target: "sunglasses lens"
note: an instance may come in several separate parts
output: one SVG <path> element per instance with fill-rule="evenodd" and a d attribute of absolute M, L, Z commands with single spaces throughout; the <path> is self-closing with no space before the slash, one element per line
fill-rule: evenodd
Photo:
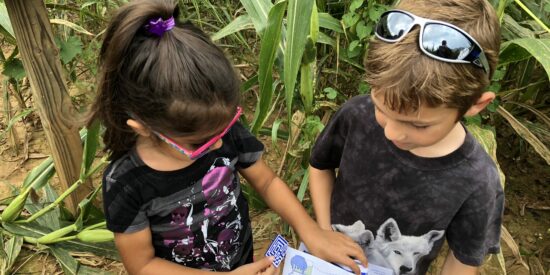
<path fill-rule="evenodd" d="M 466 60 L 472 51 L 474 44 L 463 34 L 457 30 L 451 27 L 439 24 L 426 24 L 423 32 L 422 43 L 423 49 L 437 57 L 452 60 Z"/>
<path fill-rule="evenodd" d="M 414 19 L 408 15 L 397 11 L 393 11 L 385 14 L 381 17 L 379 22 L 376 28 L 376 34 L 380 37 L 389 40 L 396 40 L 402 37 L 411 27 L 414 21 Z"/>

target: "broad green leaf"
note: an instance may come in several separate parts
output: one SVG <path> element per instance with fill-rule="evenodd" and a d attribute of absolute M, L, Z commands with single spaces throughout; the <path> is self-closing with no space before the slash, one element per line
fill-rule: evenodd
<path fill-rule="evenodd" d="M 0 32 L 7 41 L 9 43 L 13 45 L 16 45 L 16 41 L 12 25 L 11 24 L 6 6 L 2 1 L 0 4 Z"/>
<path fill-rule="evenodd" d="M 320 27 L 328 29 L 338 33 L 344 33 L 344 31 L 341 24 L 339 20 L 335 18 L 331 15 L 327 13 L 319 13 L 319 25 Z"/>
<path fill-rule="evenodd" d="M 514 18 L 507 14 L 504 14 L 504 15 L 502 23 L 502 31 L 501 31 L 504 38 L 508 40 L 511 40 L 519 38 L 535 38 L 535 33 L 531 30 L 520 25 Z"/>
<path fill-rule="evenodd" d="M 314 0 L 312 10 L 310 21 L 310 36 L 314 45 L 317 43 L 319 34 L 319 23 L 320 25 L 319 18 L 319 14 L 316 3 Z"/>
<path fill-rule="evenodd" d="M 69 36 L 71 37 L 68 37 L 67 41 L 59 41 L 60 52 L 60 56 L 63 63 L 66 64 L 72 61 L 77 55 L 82 53 L 83 45 L 79 37 L 73 36 Z"/>
<path fill-rule="evenodd" d="M 302 63 L 300 73 L 300 93 L 301 97 L 304 107 L 306 113 L 310 113 L 312 111 L 313 99 L 313 72 L 314 58 L 312 62 L 306 62 Z M 315 47 L 311 39 L 309 39 L 306 48 L 313 49 L 312 53 L 315 52 Z"/>
<path fill-rule="evenodd" d="M 273 95 L 273 79 L 272 72 L 275 61 L 278 46 L 281 39 L 282 29 L 282 23 L 285 10 L 288 2 L 284 1 L 275 5 L 270 11 L 268 19 L 268 23 L 263 37 L 261 43 L 258 79 L 260 85 L 259 90 L 260 96 L 257 105 L 252 126 L 252 131 L 255 135 L 263 125 L 266 119 L 269 108 L 270 108 Z"/>
<path fill-rule="evenodd" d="M 369 19 L 371 19 L 373 21 L 377 21 L 385 10 L 383 7 L 377 5 L 373 5 L 368 11 Z"/>
<path fill-rule="evenodd" d="M 250 17 L 251 21 L 252 21 L 257 33 L 261 36 L 263 35 L 263 32 L 267 24 L 268 16 L 270 11 L 273 6 L 270 0 L 239 0 L 244 7 Z"/>
<path fill-rule="evenodd" d="M 26 76 L 26 74 L 22 61 L 18 58 L 11 58 L 13 59 L 8 59 L 4 64 L 4 69 L 2 73 L 3 74 L 8 77 L 18 80 L 24 79 L 22 78 Z"/>
<path fill-rule="evenodd" d="M 230 23 L 220 30 L 211 36 L 212 41 L 216 41 L 222 38 L 227 36 L 245 29 L 253 28 L 255 26 L 254 25 L 249 15 L 245 14 L 238 17 Z"/>
<path fill-rule="evenodd" d="M 79 209 L 79 215 L 76 222 L 75 223 L 77 226 L 77 230 L 80 230 L 83 226 L 86 221 L 87 221 L 89 212 L 90 212 L 90 208 L 93 206 L 93 202 L 97 194 L 101 189 L 101 185 L 98 185 L 94 191 L 81 201 L 80 201 L 78 205 Z"/>
<path fill-rule="evenodd" d="M 47 183 L 44 188 L 41 189 L 44 194 L 39 203 L 35 203 L 29 198 L 27 199 L 27 203 L 25 207 L 31 215 L 36 213 L 46 205 L 56 200 L 58 196 L 54 189 Z M 61 217 L 59 208 L 56 208 L 48 212 L 47 212 L 37 219 L 36 220 L 40 225 L 50 229 L 54 231 L 61 228 L 60 219 Z"/>
<path fill-rule="evenodd" d="M 359 14 L 351 13 L 346 13 L 342 18 L 342 22 L 344 23 L 345 27 L 350 27 L 355 25 L 361 18 Z"/>
<path fill-rule="evenodd" d="M 544 68 L 546 72 L 549 79 L 550 79 L 550 39 L 543 39 L 525 38 L 517 39 L 506 42 L 501 46 L 500 59 L 500 65 L 509 64 L 507 63 L 524 60 L 520 58 L 532 56 L 539 61 Z"/>
<path fill-rule="evenodd" d="M 289 122 L 291 121 L 292 109 L 292 103 L 297 74 L 301 63 L 307 37 L 310 31 L 310 20 L 313 4 L 313 0 L 290 0 L 289 2 L 287 19 L 288 23 L 287 41 L 284 58 L 284 78 L 287 113 Z"/>
<path fill-rule="evenodd" d="M 81 26 L 63 19 L 50 19 L 50 23 L 52 24 L 56 24 L 63 25 L 70 28 L 77 32 L 85 34 L 90 36 L 94 36 L 94 34 L 88 31 Z"/>
<path fill-rule="evenodd" d="M 11 274 L 11 270 L 21 250 L 21 248 L 23 244 L 23 238 L 20 236 L 15 236 L 11 238 L 5 243 L 3 248 L 6 254 L 6 258 L 2 259 L 2 269 L 3 273 L 7 274 Z"/>
<path fill-rule="evenodd" d="M 354 13 L 355 11 L 356 10 L 361 7 L 362 3 L 363 5 L 364 0 L 353 0 L 350 5 L 349 7 L 349 11 L 350 13 Z"/>
<path fill-rule="evenodd" d="M 34 189 L 37 190 L 43 186 L 50 180 L 53 175 L 55 171 L 53 160 L 54 159 L 50 156 L 39 164 L 39 165 L 33 168 L 30 173 L 28 173 L 23 182 L 23 187 L 33 186 Z"/>
<path fill-rule="evenodd" d="M 56 259 L 57 261 L 61 266 L 65 274 L 77 275 L 79 272 L 80 263 L 69 254 L 69 252 L 64 249 L 53 246 L 49 248 L 51 249 L 50 250 Z"/>
<path fill-rule="evenodd" d="M 327 98 L 332 100 L 336 98 L 338 94 L 338 93 L 335 89 L 331 87 L 328 87 L 323 90 L 327 97 Z"/>
<path fill-rule="evenodd" d="M 80 178 L 83 179 L 88 176 L 89 170 L 95 158 L 96 153 L 99 142 L 100 135 L 99 134 L 100 125 L 99 121 L 94 121 L 87 130 L 87 135 L 84 142 L 83 154 L 81 170 L 80 174 Z"/>
<path fill-rule="evenodd" d="M 334 48 L 336 48 L 336 40 L 322 32 L 320 32 L 319 35 L 318 41 L 316 42 L 323 44 L 329 45 L 333 47 Z"/>

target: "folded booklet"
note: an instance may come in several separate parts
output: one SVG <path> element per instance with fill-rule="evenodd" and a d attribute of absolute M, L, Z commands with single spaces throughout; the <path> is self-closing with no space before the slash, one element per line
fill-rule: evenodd
<path fill-rule="evenodd" d="M 349 275 L 353 273 L 349 267 L 342 266 L 333 264 L 316 257 L 308 253 L 307 249 L 302 242 L 298 250 L 288 247 L 286 251 L 286 255 L 282 274 L 287 275 Z M 361 275 L 393 275 L 393 271 L 387 268 L 379 266 L 370 263 L 367 268 L 366 268 L 359 264 L 361 271 Z"/>

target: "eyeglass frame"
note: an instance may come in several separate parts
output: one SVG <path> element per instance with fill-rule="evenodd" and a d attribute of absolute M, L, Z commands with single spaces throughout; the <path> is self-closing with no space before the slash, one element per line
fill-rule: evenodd
<path fill-rule="evenodd" d="M 186 149 L 171 138 L 157 131 L 151 129 L 151 132 L 161 140 L 166 143 L 179 152 L 186 156 L 191 160 L 195 160 L 203 156 L 210 151 L 208 149 L 225 136 L 230 129 L 238 120 L 242 114 L 242 107 L 237 106 L 237 111 L 235 115 L 228 125 L 224 129 L 223 131 L 213 137 L 198 148 L 199 149 L 191 150 Z M 135 118 L 131 114 L 130 117 Z"/>
<path fill-rule="evenodd" d="M 418 25 L 420 28 L 420 32 L 418 40 L 419 46 L 422 52 L 428 56 L 437 60 L 450 63 L 472 64 L 484 70 L 488 75 L 490 72 L 490 67 L 487 58 L 483 49 L 477 41 L 470 35 L 468 33 L 457 26 L 443 21 L 428 19 L 400 9 L 394 9 L 384 12 L 380 17 L 380 18 L 389 13 L 395 12 L 404 14 L 410 16 L 413 20 L 410 27 L 405 31 L 402 36 L 394 40 L 385 38 L 379 35 L 377 31 L 380 22 L 376 25 L 374 33 L 377 38 L 385 42 L 391 43 L 395 43 L 400 41 L 411 31 L 414 26 Z M 471 61 L 469 61 L 462 59 L 447 59 L 433 54 L 426 50 L 422 45 L 425 26 L 432 23 L 439 24 L 449 27 L 457 31 L 463 35 L 475 45 L 479 48 L 480 52 L 478 56 Z M 472 53 L 471 50 L 466 57 Z"/>

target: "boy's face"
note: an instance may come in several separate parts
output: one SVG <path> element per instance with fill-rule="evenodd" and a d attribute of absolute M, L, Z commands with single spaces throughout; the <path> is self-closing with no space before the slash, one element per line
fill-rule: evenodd
<path fill-rule="evenodd" d="M 446 137 L 457 124 L 458 110 L 442 106 L 434 108 L 421 105 L 416 112 L 406 113 L 400 113 L 392 110 L 385 105 L 383 93 L 379 93 L 373 92 L 371 96 L 375 107 L 375 116 L 378 123 L 384 130 L 385 135 L 387 139 L 393 142 L 395 146 L 403 150 L 409 151 L 428 147 L 436 145 Z"/>

